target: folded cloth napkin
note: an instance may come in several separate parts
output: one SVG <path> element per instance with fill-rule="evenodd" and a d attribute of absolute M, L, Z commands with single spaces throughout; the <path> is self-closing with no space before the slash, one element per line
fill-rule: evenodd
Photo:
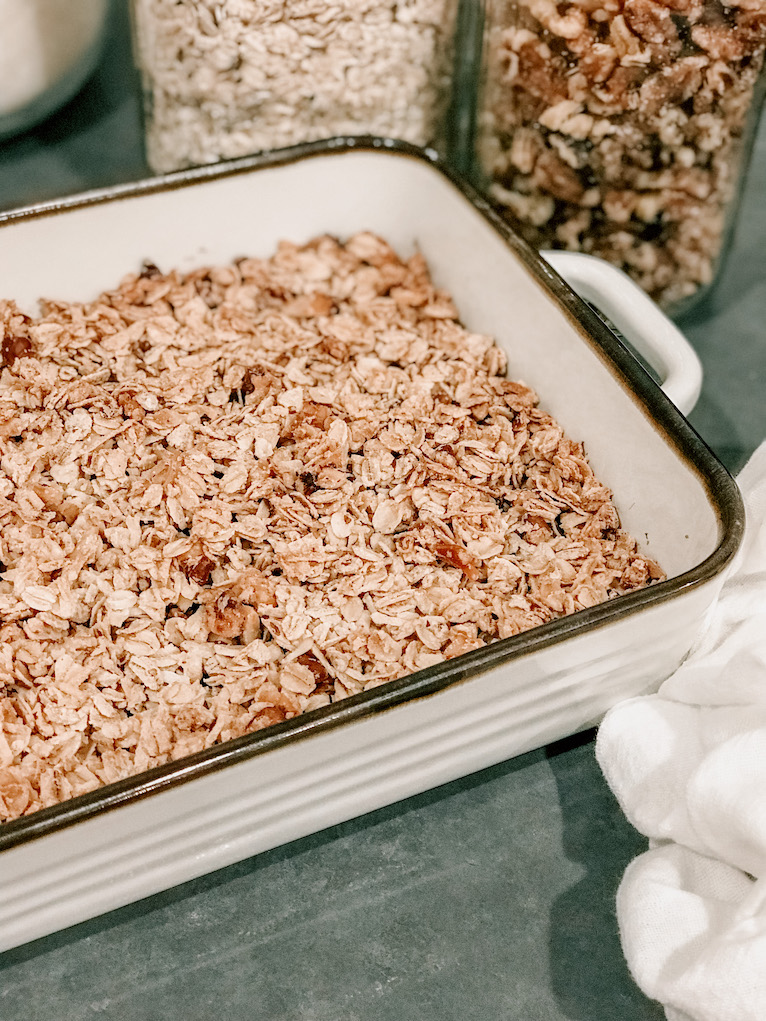
<path fill-rule="evenodd" d="M 645 994 L 663 1004 L 668 1021 L 766 1021 L 766 442 L 753 455 L 738 479 L 747 509 L 744 544 L 727 572 L 722 589 L 687 660 L 654 694 L 623 701 L 607 713 L 597 734 L 596 758 L 628 821 L 649 838 L 649 849 L 630 864 L 617 891 L 617 913 L 623 950 L 632 975 Z"/>

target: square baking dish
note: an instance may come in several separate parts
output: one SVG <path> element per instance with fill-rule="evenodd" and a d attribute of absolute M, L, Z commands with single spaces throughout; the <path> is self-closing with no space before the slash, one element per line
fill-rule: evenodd
<path fill-rule="evenodd" d="M 526 381 L 571 437 L 582 441 L 597 476 L 612 489 L 623 527 L 663 566 L 668 579 L 355 696 L 0 826 L 0 950 L 9 948 L 594 725 L 614 702 L 655 689 L 687 655 L 742 537 L 744 514 L 738 487 L 666 394 L 597 313 L 430 152 L 370 138 L 339 139 L 100 191 L 0 216 L 0 265 L 3 294 L 34 314 L 39 297 L 88 301 L 149 259 L 165 268 L 219 264 L 243 255 L 268 256 L 282 239 L 301 243 L 324 233 L 343 238 L 363 229 L 382 235 L 403 256 L 422 250 L 438 286 L 449 290 L 467 328 L 494 336 L 508 354 L 510 377 Z M 693 357 L 685 359 L 691 378 L 680 370 L 685 348 L 668 320 L 635 288 L 621 289 L 620 274 L 597 261 L 554 254 L 550 260 L 649 357 L 662 331 L 677 347 L 659 361 L 665 387 L 688 410 L 700 388 Z"/>

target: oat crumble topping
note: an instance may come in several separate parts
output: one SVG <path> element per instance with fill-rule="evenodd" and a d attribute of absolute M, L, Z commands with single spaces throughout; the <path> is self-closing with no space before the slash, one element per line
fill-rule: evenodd
<path fill-rule="evenodd" d="M 582 450 L 539 405 L 534 391 L 505 377 L 505 356 L 492 340 L 463 328 L 449 296 L 433 286 L 421 255 L 403 261 L 377 236 L 362 232 L 343 244 L 325 235 L 303 246 L 282 242 L 273 256 L 180 274 L 149 264 L 88 304 L 43 301 L 39 319 L 31 320 L 11 301 L 0 302 L 2 333 L 0 399 L 0 818 L 7 820 L 384 683 L 642 585 L 662 575 L 621 528 L 609 491 L 595 478 Z"/>

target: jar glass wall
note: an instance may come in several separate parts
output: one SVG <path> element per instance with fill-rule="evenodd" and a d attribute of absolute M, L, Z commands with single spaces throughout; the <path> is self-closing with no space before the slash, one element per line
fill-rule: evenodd
<path fill-rule="evenodd" d="M 732 226 L 763 93 L 763 69 L 766 40 L 766 3 L 761 0 L 620 0 L 559 2 L 552 0 L 487 0 L 480 98 L 475 143 L 475 170 L 481 186 L 536 247 L 578 250 L 597 255 L 622 268 L 669 312 L 680 312 L 703 293 L 716 275 Z"/>

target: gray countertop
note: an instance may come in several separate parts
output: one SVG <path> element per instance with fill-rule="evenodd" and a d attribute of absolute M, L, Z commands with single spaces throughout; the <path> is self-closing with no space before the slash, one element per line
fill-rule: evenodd
<path fill-rule="evenodd" d="M 626 863 L 647 846 L 619 812 L 594 759 L 592 732 L 540 750 L 296 842 L 0 956 L 0 1020 L 5 1021 L 83 1021 L 94 1017 L 122 1021 L 206 1021 L 219 1016 L 230 1021 L 539 1021 L 649 1021 L 665 1015 L 633 985 L 621 954 L 612 902 Z M 704 361 L 704 390 L 690 421 L 731 470 L 736 472 L 766 435 L 766 402 L 760 399 L 766 375 L 766 131 L 762 125 L 733 248 L 717 288 L 680 324 Z M 126 14 L 117 0 L 102 65 L 80 96 L 55 117 L 25 136 L 0 144 L 0 209 L 146 176 L 136 75 L 130 63 Z"/>

